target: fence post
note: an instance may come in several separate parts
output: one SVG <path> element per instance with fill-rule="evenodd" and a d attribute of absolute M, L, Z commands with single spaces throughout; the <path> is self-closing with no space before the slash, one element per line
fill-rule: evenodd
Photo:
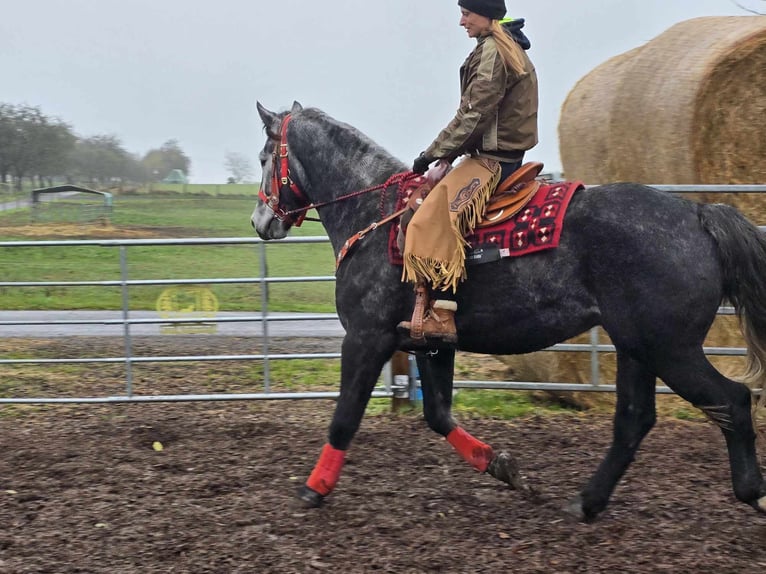
<path fill-rule="evenodd" d="M 132 351 L 132 343 L 129 318 L 129 295 L 128 278 L 127 247 L 124 245 L 120 245 L 119 250 L 121 277 L 122 303 L 123 335 L 125 352 L 126 382 L 126 393 L 129 398 L 133 395 Z"/>
<path fill-rule="evenodd" d="M 261 303 L 262 350 L 264 358 L 263 362 L 264 382 L 264 392 L 267 393 L 271 392 L 270 370 L 269 359 L 269 342 L 268 319 L 268 305 L 269 301 L 267 275 L 268 277 L 266 247 L 262 241 L 259 245 L 260 260 L 259 265 L 260 271 Z"/>
<path fill-rule="evenodd" d="M 410 375 L 409 358 L 408 353 L 401 351 L 396 351 L 390 360 L 392 383 L 391 388 L 393 392 L 392 401 L 392 411 L 397 412 L 407 405 L 409 405 L 409 393 Z"/>

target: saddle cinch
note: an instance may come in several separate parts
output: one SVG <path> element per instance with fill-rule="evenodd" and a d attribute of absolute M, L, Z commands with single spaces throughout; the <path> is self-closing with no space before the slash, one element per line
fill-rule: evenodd
<path fill-rule="evenodd" d="M 482 219 L 476 228 L 484 228 L 499 224 L 511 218 L 527 205 L 541 186 L 541 182 L 536 179 L 544 167 L 542 162 L 527 162 L 498 185 L 486 205 Z M 425 184 L 414 190 L 407 203 L 408 211 L 402 216 L 400 228 L 405 231 L 409 221 L 437 181 L 430 185 Z M 403 251 L 403 239 L 401 231 L 398 242 L 401 251 Z"/>

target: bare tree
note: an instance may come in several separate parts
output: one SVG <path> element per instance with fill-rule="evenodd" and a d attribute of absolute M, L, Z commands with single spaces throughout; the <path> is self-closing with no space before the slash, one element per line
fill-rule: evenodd
<path fill-rule="evenodd" d="M 235 152 L 226 152 L 225 157 L 225 166 L 227 170 L 231 175 L 229 181 L 236 183 L 246 183 L 251 179 L 254 173 L 253 165 L 247 156 L 243 154 Z"/>

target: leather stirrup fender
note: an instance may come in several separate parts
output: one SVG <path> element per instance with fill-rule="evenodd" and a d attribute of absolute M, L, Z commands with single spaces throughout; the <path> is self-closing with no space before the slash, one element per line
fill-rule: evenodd
<path fill-rule="evenodd" d="M 541 186 L 541 182 L 537 180 L 533 180 L 525 183 L 516 184 L 512 193 L 504 192 L 499 195 L 493 195 L 485 209 L 482 219 L 476 227 L 481 228 L 487 227 L 501 223 L 511 218 L 519 212 L 529 203 Z"/>
<path fill-rule="evenodd" d="M 428 290 L 425 285 L 420 283 L 416 285 L 415 292 L 416 292 L 415 303 L 411 322 L 410 335 L 412 339 L 424 339 L 423 323 L 425 312 L 429 303 L 429 297 Z"/>

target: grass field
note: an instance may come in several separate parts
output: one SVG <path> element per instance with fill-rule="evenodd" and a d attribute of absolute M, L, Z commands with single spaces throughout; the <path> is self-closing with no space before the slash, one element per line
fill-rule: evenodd
<path fill-rule="evenodd" d="M 131 238 L 254 237 L 249 220 L 255 197 L 219 197 L 199 195 L 141 195 L 116 196 L 110 225 L 59 223 L 54 221 L 34 222 L 26 208 L 0 213 L 0 241 L 25 240 Z M 132 280 L 222 278 L 254 278 L 260 275 L 260 247 L 252 245 L 230 246 L 132 246 L 127 248 L 128 278 Z M 120 279 L 120 255 L 117 247 L 80 246 L 76 247 L 0 247 L 1 282 L 113 281 Z M 0 309 L 120 309 L 121 293 L 119 287 L 88 286 L 84 287 L 48 287 L 0 288 Z M 331 276 L 334 272 L 334 258 L 330 244 L 288 245 L 269 244 L 265 249 L 269 277 L 292 276 Z M 273 284 L 269 287 L 270 310 L 282 311 L 333 312 L 333 282 Z M 261 300 L 260 286 L 252 284 L 212 286 L 222 311 L 260 310 Z M 130 309 L 153 309 L 165 286 L 137 286 L 130 289 Z M 319 223 L 308 222 L 292 233 L 296 236 L 325 235 Z"/>

